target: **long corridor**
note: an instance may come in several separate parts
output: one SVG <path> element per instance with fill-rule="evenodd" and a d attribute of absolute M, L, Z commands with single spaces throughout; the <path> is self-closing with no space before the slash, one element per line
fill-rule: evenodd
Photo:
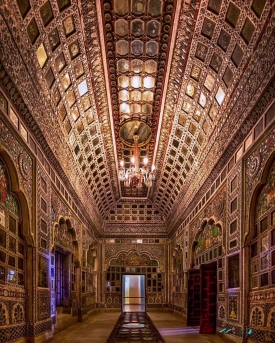
<path fill-rule="evenodd" d="M 50 343 L 97 343 L 105 343 L 111 332 L 121 312 L 106 312 L 102 311 L 90 316 L 85 322 L 77 323 L 66 329 L 56 334 Z M 194 327 L 187 327 L 181 317 L 173 315 L 172 313 L 166 312 L 149 312 L 148 314 L 164 339 L 166 343 L 220 343 L 224 341 L 216 335 L 203 335 L 198 333 L 198 328 Z"/>

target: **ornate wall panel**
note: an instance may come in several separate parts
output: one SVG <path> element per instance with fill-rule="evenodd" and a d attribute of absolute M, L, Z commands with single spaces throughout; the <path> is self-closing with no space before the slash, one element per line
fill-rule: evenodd
<path fill-rule="evenodd" d="M 22 187 L 22 190 L 28 201 L 30 220 L 31 224 L 32 223 L 33 207 L 34 198 L 33 197 L 33 177 L 34 161 L 32 156 L 26 150 L 16 139 L 15 137 L 6 126 L 2 120 L 0 122 L 0 140 L 2 146 L 12 159 L 15 166 L 17 170 L 20 183 L 20 187 Z M 32 224 L 30 228 L 32 229 Z"/>
<path fill-rule="evenodd" d="M 253 192 L 255 192 L 256 186 L 260 184 L 262 173 L 267 161 L 270 157 L 275 148 L 275 136 L 274 127 L 271 127 L 269 131 L 264 135 L 259 143 L 252 150 L 250 154 L 246 156 L 244 160 L 245 190 L 245 198 L 244 200 L 246 204 L 249 204 L 249 208 L 247 205 L 245 208 L 243 227 L 244 233 L 246 236 L 249 232 L 249 213 L 252 200 Z"/>
<path fill-rule="evenodd" d="M 163 223 L 163 217 L 156 206 L 152 202 L 148 201 L 137 201 L 139 200 L 131 201 L 124 200 L 116 203 L 111 210 L 109 215 L 106 219 L 104 223 L 103 230 L 105 235 L 111 236 L 119 234 L 124 236 L 130 232 L 133 234 L 138 233 L 143 236 L 148 235 L 162 236 L 166 236 L 166 229 Z"/>
<path fill-rule="evenodd" d="M 52 212 L 50 204 L 51 204 L 51 182 L 47 174 L 41 166 L 39 162 L 37 165 L 37 183 L 36 181 L 37 189 L 37 202 L 36 200 L 37 207 L 38 221 L 37 226 L 38 230 L 37 235 L 37 240 L 36 244 L 39 252 L 48 256 L 51 246 L 51 212 Z"/>
<path fill-rule="evenodd" d="M 33 265 L 29 265 L 27 262 L 30 257 L 29 252 L 33 249 L 28 249 L 26 242 L 31 242 L 30 235 L 30 224 L 27 220 L 28 215 L 23 212 L 24 210 L 28 211 L 27 203 L 28 198 L 19 197 L 21 188 L 23 194 L 24 190 L 20 183 L 20 174 L 18 164 L 14 166 L 12 156 L 5 150 L 6 140 L 9 136 L 6 130 L 6 137 L 2 129 L 3 143 L 1 147 L 0 174 L 0 238 L 0 250 L 1 255 L 0 262 L 1 276 L 0 280 L 1 284 L 0 300 L 1 306 L 1 341 L 3 342 L 9 339 L 18 339 L 25 336 L 27 332 L 27 321 L 32 319 L 32 315 L 35 311 L 32 301 L 34 297 L 33 293 L 27 298 L 27 289 L 32 286 L 33 270 Z M 18 143 L 14 144 L 10 141 L 13 146 L 13 155 L 16 155 L 16 147 L 22 147 Z M 14 325 L 16 330 L 10 330 Z M 27 318 L 27 308 L 31 309 L 28 313 Z M 31 199 L 33 195 L 30 191 Z M 28 226 L 26 231 L 25 226 Z"/>
<path fill-rule="evenodd" d="M 215 196 L 202 207 L 196 217 L 190 222 L 188 226 L 179 228 L 178 233 L 170 245 L 171 260 L 174 261 L 170 266 L 170 277 L 173 279 L 172 284 L 172 295 L 171 302 L 175 310 L 187 315 L 188 274 L 188 270 L 194 268 L 199 268 L 201 264 L 217 261 L 217 287 L 218 291 L 217 298 L 217 303 L 218 315 L 217 326 L 223 328 L 223 323 L 226 319 L 226 312 L 228 308 L 224 294 L 225 288 L 225 258 L 224 258 L 226 242 L 227 218 L 227 196 L 228 188 L 226 182 Z M 180 248 L 183 249 L 179 259 L 175 259 L 178 254 Z M 174 264 L 177 260 L 178 267 Z"/>
<path fill-rule="evenodd" d="M 105 243 L 104 246 L 105 252 L 104 256 L 105 260 L 103 271 L 102 284 L 103 295 L 107 307 L 112 307 L 119 308 L 121 305 L 121 275 L 126 273 L 135 274 L 145 274 L 146 290 L 146 302 L 147 306 L 156 307 L 162 307 L 167 301 L 167 267 L 166 260 L 167 252 L 164 244 L 139 244 L 135 245 L 131 244 L 126 245 L 118 244 L 114 244 L 110 245 Z"/>
<path fill-rule="evenodd" d="M 261 154 L 264 141 L 266 146 L 266 139 L 273 136 L 267 135 L 245 162 L 248 162 L 255 152 L 260 152 L 262 167 L 259 163 L 258 170 L 258 174 L 254 176 L 255 182 L 249 184 L 254 185 L 254 193 L 246 207 L 246 211 L 250 211 L 249 215 L 251 219 L 248 224 L 249 234 L 247 242 L 250 247 L 250 267 L 248 272 L 249 282 L 247 286 L 249 290 L 249 321 L 251 326 L 256 326 L 257 330 L 252 335 L 252 339 L 256 340 L 263 336 L 266 341 L 274 339 L 275 335 L 273 328 L 274 326 L 272 318 L 274 315 L 274 300 L 275 268 L 274 269 L 275 261 L 274 259 L 275 253 L 274 247 L 275 241 L 273 236 L 275 232 L 274 228 L 275 224 L 275 208 L 274 195 L 275 185 L 274 180 L 275 176 L 274 149 L 270 149 L 268 155 Z M 253 188 L 248 188 L 247 190 L 248 194 Z M 269 157 L 270 164 L 265 163 Z M 260 186 L 261 185 L 255 193 L 256 186 Z M 248 180 L 251 175 L 247 175 Z"/>
<path fill-rule="evenodd" d="M 226 253 L 231 254 L 240 250 L 241 238 L 241 220 L 242 198 L 242 184 L 241 171 L 242 165 L 241 160 L 235 167 L 228 177 L 227 184 L 227 219 L 226 242 Z"/>
<path fill-rule="evenodd" d="M 240 310 L 241 312 L 240 303 L 240 293 L 241 292 L 237 291 L 230 292 L 228 290 L 227 295 L 227 300 L 226 304 L 227 306 L 227 310 L 226 317 L 228 322 L 232 322 L 233 321 L 237 323 L 241 322 L 240 321 Z"/>
<path fill-rule="evenodd" d="M 39 290 L 37 295 L 38 299 L 37 304 L 38 308 L 37 315 L 37 320 L 40 321 L 45 319 L 50 318 L 50 291 L 48 290 Z"/>
<path fill-rule="evenodd" d="M 62 200 L 56 191 L 53 189 L 51 193 L 51 225 L 53 226 L 56 221 L 58 221 L 58 217 L 62 215 L 65 218 L 69 218 L 72 226 L 75 229 L 77 236 L 80 236 L 81 226 L 79 219 L 75 217 L 72 213 L 72 212 L 68 207 Z"/>
<path fill-rule="evenodd" d="M 131 244 L 125 245 L 117 244 L 107 245 L 106 243 L 105 250 L 105 257 L 104 270 L 106 270 L 110 260 L 119 254 L 119 252 L 125 251 L 134 250 L 141 252 L 146 252 L 151 256 L 158 259 L 160 268 L 163 272 L 164 270 L 165 264 L 164 260 L 165 256 L 165 249 L 164 245 L 160 245 L 154 244 L 151 245 L 147 244 Z"/>
<path fill-rule="evenodd" d="M 38 161 L 37 166 L 37 179 L 36 186 L 37 202 L 36 200 L 37 208 L 37 238 L 36 242 L 37 250 L 39 253 L 36 258 L 38 274 L 37 278 L 38 280 L 38 286 L 41 287 L 37 293 L 36 305 L 37 307 L 37 321 L 42 321 L 48 319 L 48 323 L 51 315 L 51 295 L 49 289 L 51 285 L 50 281 L 51 276 L 49 272 L 51 268 L 50 264 L 51 260 L 52 237 L 51 222 L 51 190 L 52 190 L 50 178 Z M 40 334 L 44 331 L 40 328 Z M 35 330 L 39 331 L 37 327 Z"/>
<path fill-rule="evenodd" d="M 195 219 L 190 222 L 191 231 L 189 235 L 190 237 L 190 243 L 194 241 L 196 236 L 200 230 L 202 224 L 206 217 L 207 218 L 215 218 L 215 222 L 218 223 L 218 222 L 222 223 L 223 227 L 226 227 L 227 212 L 226 211 L 227 191 L 225 185 L 224 185 L 217 195 L 204 207 Z M 225 239 L 224 234 L 223 236 L 223 240 Z M 223 246 L 225 242 L 223 241 Z"/>

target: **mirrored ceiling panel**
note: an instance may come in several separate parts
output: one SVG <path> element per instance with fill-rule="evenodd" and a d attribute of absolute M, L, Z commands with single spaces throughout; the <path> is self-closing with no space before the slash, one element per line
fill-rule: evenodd
<path fill-rule="evenodd" d="M 144 167 L 144 157 L 148 168 L 152 169 L 153 163 L 152 159 L 159 115 L 160 103 L 163 86 L 165 68 L 167 61 L 167 54 L 175 1 L 149 0 L 117 0 L 111 1 L 105 0 L 103 6 L 104 10 L 106 42 L 112 96 L 113 118 L 117 144 L 118 160 L 123 162 L 127 166 L 131 165 L 131 158 L 134 154 L 134 144 L 129 144 L 133 139 L 134 135 L 138 136 L 138 145 L 143 147 L 139 152 L 139 164 L 137 168 Z M 121 182 L 122 196 L 147 196 L 148 187 L 144 184 L 137 189 L 131 186 L 125 187 L 125 183 Z M 144 131 L 142 131 L 145 126 L 150 134 L 142 145 Z M 124 139 L 127 134 L 127 140 Z"/>

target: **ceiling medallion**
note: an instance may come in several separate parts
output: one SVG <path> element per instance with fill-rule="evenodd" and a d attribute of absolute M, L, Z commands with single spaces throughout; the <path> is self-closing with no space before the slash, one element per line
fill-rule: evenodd
<path fill-rule="evenodd" d="M 150 141 L 152 133 L 150 126 L 146 123 L 142 121 L 138 120 L 130 120 L 125 122 L 121 125 L 119 133 L 121 141 L 128 147 L 134 147 L 134 136 L 138 134 L 138 146 L 141 147 L 145 146 Z"/>

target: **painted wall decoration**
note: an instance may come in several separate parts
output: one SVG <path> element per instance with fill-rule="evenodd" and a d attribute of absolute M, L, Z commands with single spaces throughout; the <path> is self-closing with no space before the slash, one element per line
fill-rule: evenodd
<path fill-rule="evenodd" d="M 207 223 L 211 225 L 214 223 L 218 224 L 219 223 L 225 223 L 227 214 L 227 208 L 226 204 L 227 194 L 227 188 L 225 183 L 216 195 L 209 202 L 197 215 L 189 224 L 193 229 L 189 231 L 189 236 L 191 240 L 198 241 L 198 236 L 203 230 L 206 224 Z"/>
<path fill-rule="evenodd" d="M 4 150 L 6 151 L 15 164 L 16 168 L 19 172 L 18 174 L 20 187 L 27 199 L 29 208 L 30 220 L 32 215 L 33 197 L 32 173 L 31 171 L 33 167 L 33 162 L 31 158 L 24 149 L 15 138 L 14 134 L 6 127 L 4 123 L 0 121 L 0 140 Z M 14 205 L 13 199 L 9 199 L 10 205 L 12 209 Z"/>
<path fill-rule="evenodd" d="M 238 320 L 238 296 L 234 294 L 229 294 L 228 299 L 228 319 L 233 320 Z"/>
<path fill-rule="evenodd" d="M 54 227 L 54 243 L 57 244 L 61 246 L 67 250 L 74 251 L 73 243 L 73 239 L 72 234 L 68 228 L 68 227 L 64 219 L 62 217 L 59 221 L 59 224 L 56 224 Z"/>
<path fill-rule="evenodd" d="M 109 261 L 116 259 L 119 254 L 124 253 L 127 251 L 135 251 L 139 253 L 140 254 L 145 254 L 148 256 L 154 256 L 154 258 L 158 261 L 160 270 L 164 270 L 165 266 L 165 261 L 166 253 L 164 244 L 134 244 L 128 243 L 130 244 L 109 244 L 105 246 L 105 257 L 104 268 L 106 271 L 109 266 Z"/>
<path fill-rule="evenodd" d="M 117 258 L 111 260 L 110 265 L 114 265 L 137 266 L 158 266 L 158 262 L 156 260 L 150 259 L 150 257 L 146 254 L 141 254 L 136 251 L 132 251 L 128 253 L 122 252 L 124 253 L 119 254 Z"/>
<path fill-rule="evenodd" d="M 15 197 L 11 194 L 10 193 L 10 187 L 8 178 L 6 168 L 2 161 L 0 159 L 0 201 L 12 212 L 17 216 L 19 215 L 19 208 L 18 203 Z"/>
<path fill-rule="evenodd" d="M 208 223 L 200 234 L 198 238 L 198 242 L 197 246 L 195 250 L 195 254 L 199 254 L 205 250 L 215 246 L 216 245 L 220 244 L 222 241 L 222 231 L 220 226 L 216 224 L 215 223 L 211 224 Z"/>
<path fill-rule="evenodd" d="M 56 243 L 58 243 L 63 246 L 67 248 L 72 249 L 72 238 L 70 234 L 68 233 L 66 229 L 67 229 L 65 225 L 62 225 L 57 228 L 56 227 L 55 233 L 55 237 L 54 239 Z"/>
<path fill-rule="evenodd" d="M 274 163 L 271 169 L 269 180 L 261 192 L 258 202 L 257 211 L 257 215 L 260 216 L 266 212 L 272 207 L 275 205 L 275 163 Z"/>

